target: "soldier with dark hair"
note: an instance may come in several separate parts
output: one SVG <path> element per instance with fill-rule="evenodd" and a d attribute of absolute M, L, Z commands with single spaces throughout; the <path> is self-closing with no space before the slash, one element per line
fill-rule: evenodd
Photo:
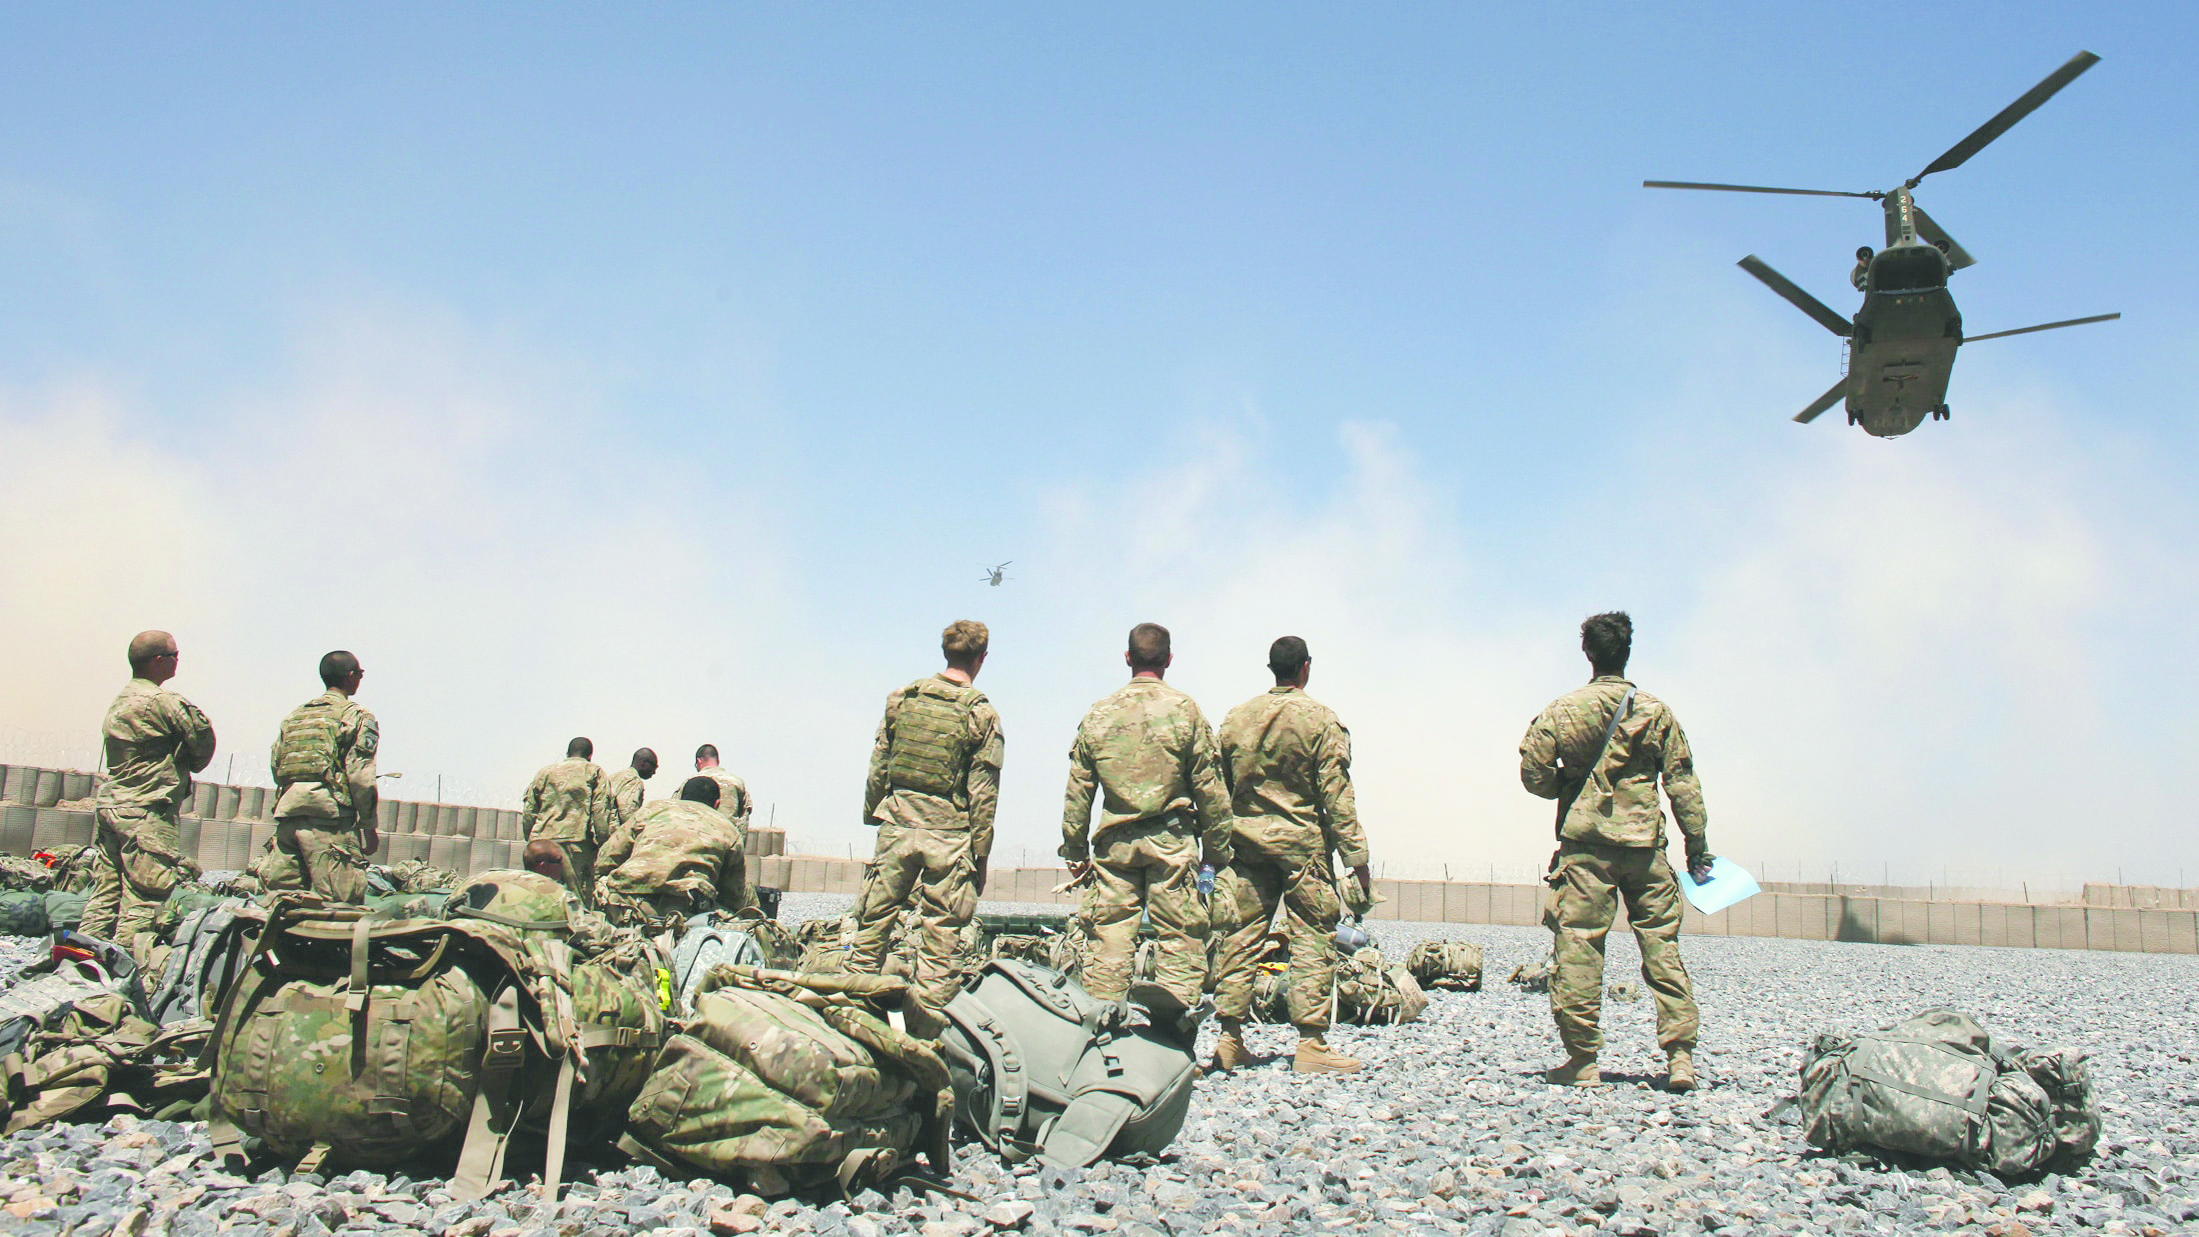
<path fill-rule="evenodd" d="M 1599 1082 L 1600 1018 L 1605 942 L 1622 898 L 1641 952 L 1644 985 L 1655 995 L 1659 1043 L 1669 1057 L 1668 1084 L 1673 1090 L 1692 1090 L 1699 1017 L 1677 943 L 1682 911 L 1682 894 L 1665 854 L 1665 820 L 1657 792 L 1661 781 L 1682 837 L 1691 879 L 1706 880 L 1711 859 L 1702 793 L 1684 733 L 1668 706 L 1623 678 L 1631 647 L 1632 622 L 1624 612 L 1593 615 L 1581 625 L 1581 645 L 1592 667 L 1592 681 L 1552 702 L 1530 726 L 1520 748 L 1522 783 L 1532 794 L 1557 801 L 1558 850 L 1553 856 L 1545 918 L 1555 935 L 1556 968 L 1550 988 L 1554 1018 L 1568 1058 L 1547 1075 L 1554 1084 L 1593 1085 Z"/>
<path fill-rule="evenodd" d="M 596 851 L 609 835 L 611 829 L 607 779 L 602 769 L 592 761 L 593 741 L 578 736 L 569 742 L 565 759 L 541 769 L 527 788 L 523 802 L 523 826 L 525 838 L 554 841 L 562 852 L 569 886 L 584 903 L 592 904 Z"/>
<path fill-rule="evenodd" d="M 367 892 L 366 861 L 379 847 L 375 759 L 380 742 L 375 716 L 354 702 L 365 672 L 352 652 L 336 650 L 321 658 L 317 671 L 327 691 L 286 716 L 270 755 L 277 791 L 275 844 L 259 868 L 262 881 L 270 890 L 305 889 L 337 902 L 362 903 Z"/>
<path fill-rule="evenodd" d="M 1005 740 L 998 714 L 974 682 L 989 652 L 989 632 L 983 623 L 960 619 L 943 630 L 941 646 L 946 668 L 890 693 L 876 738 L 865 789 L 864 821 L 878 830 L 873 862 L 854 913 L 857 925 L 848 960 L 850 971 L 880 973 L 898 915 L 914 899 L 917 953 L 911 990 L 919 1013 L 911 1019 L 911 1032 L 930 1035 L 941 1029 L 941 1014 L 960 986 L 954 957 L 986 881 Z"/>
<path fill-rule="evenodd" d="M 97 823 L 95 880 L 79 928 L 87 935 L 134 948 L 134 938 L 150 929 L 171 888 L 195 872 L 195 866 L 181 851 L 177 813 L 192 791 L 192 774 L 205 768 L 215 752 L 216 739 L 208 718 L 185 698 L 163 686 L 176 674 L 180 652 L 174 637 L 163 631 L 143 631 L 132 639 L 126 653 L 133 677 L 109 707 L 102 726 L 106 774 L 95 801 Z"/>
<path fill-rule="evenodd" d="M 652 778 L 658 767 L 658 758 L 652 749 L 645 747 L 636 750 L 632 756 L 630 766 L 612 774 L 607 784 L 608 812 L 611 827 L 614 831 L 637 813 L 646 798 L 645 782 Z"/>
<path fill-rule="evenodd" d="M 1297 1073 L 1355 1073 L 1362 1063 L 1330 1049 L 1326 1040 L 1337 967 L 1333 938 L 1341 915 L 1331 856 L 1340 856 L 1362 904 L 1371 897 L 1370 857 L 1350 781 L 1350 734 L 1332 711 L 1305 694 L 1312 661 L 1304 639 L 1287 635 L 1272 642 L 1268 663 L 1276 686 L 1230 711 L 1219 731 L 1221 771 L 1234 815 L 1231 862 L 1218 872 L 1210 905 L 1214 932 L 1223 937 L 1215 970 L 1216 1011 L 1222 1030 L 1213 1065 L 1227 1071 L 1252 1063 L 1242 1034 L 1269 925 L 1281 910 L 1289 957 L 1286 987 L 1288 1013 L 1301 1038 L 1292 1066 Z"/>
<path fill-rule="evenodd" d="M 1078 878 L 1090 878 L 1084 907 L 1094 948 L 1084 967 L 1084 983 L 1093 996 L 1118 1000 L 1129 994 L 1131 966 L 1140 919 L 1149 919 L 1156 932 L 1155 981 L 1135 994 L 1162 1029 L 1189 1044 L 1195 1032 L 1206 978 L 1210 917 L 1196 884 L 1201 861 L 1219 867 L 1231 861 L 1230 805 L 1219 774 L 1214 736 L 1194 701 L 1163 681 L 1172 660 L 1168 630 L 1144 622 L 1131 631 L 1124 659 L 1134 674 L 1129 684 L 1093 705 L 1080 725 L 1071 752 L 1060 852 Z"/>
<path fill-rule="evenodd" d="M 745 841 L 750 825 L 753 807 L 752 799 L 743 779 L 721 766 L 719 749 L 713 744 L 705 743 L 696 749 L 694 765 L 698 774 L 711 778 L 719 785 L 718 810 L 739 828 Z"/>
<path fill-rule="evenodd" d="M 612 920 L 651 928 L 672 926 L 694 915 L 714 909 L 736 912 L 753 906 L 739 830 L 718 809 L 718 783 L 699 773 L 684 784 L 678 799 L 649 802 L 605 843 L 597 859 L 603 871 L 593 896 Z"/>

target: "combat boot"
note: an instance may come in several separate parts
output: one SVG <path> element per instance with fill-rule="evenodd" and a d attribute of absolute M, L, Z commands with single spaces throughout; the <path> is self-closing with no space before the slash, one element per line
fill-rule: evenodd
<path fill-rule="evenodd" d="M 1306 1036 L 1301 1038 L 1293 1063 L 1293 1072 L 1301 1074 L 1335 1073 L 1342 1074 L 1358 1072 L 1363 1068 L 1363 1062 L 1329 1049 L 1322 1036 Z"/>
<path fill-rule="evenodd" d="M 1683 1048 L 1675 1048 L 1669 1055 L 1667 1089 L 1674 1092 L 1687 1092 L 1693 1090 L 1698 1083 L 1691 1050 Z"/>
<path fill-rule="evenodd" d="M 1252 1065 L 1255 1060 L 1243 1038 L 1241 1023 L 1229 1020 L 1224 1022 L 1208 1072 L 1229 1072 Z"/>
<path fill-rule="evenodd" d="M 1554 1085 L 1581 1086 L 1585 1087 L 1602 1085 L 1596 1053 L 1571 1053 L 1564 1063 L 1548 1071 L 1545 1075 L 1546 1081 Z"/>

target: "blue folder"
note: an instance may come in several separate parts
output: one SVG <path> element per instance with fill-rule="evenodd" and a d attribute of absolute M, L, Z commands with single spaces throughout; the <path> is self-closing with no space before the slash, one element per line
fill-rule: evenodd
<path fill-rule="evenodd" d="M 1679 882 L 1685 898 L 1701 913 L 1710 914 L 1726 909 L 1760 892 L 1758 883 L 1744 868 L 1722 857 L 1713 859 L 1709 880 L 1699 884 L 1683 869 Z"/>

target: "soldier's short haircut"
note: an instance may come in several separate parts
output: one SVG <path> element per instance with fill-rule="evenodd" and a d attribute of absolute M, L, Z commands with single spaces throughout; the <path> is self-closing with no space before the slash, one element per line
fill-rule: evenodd
<path fill-rule="evenodd" d="M 1294 677 L 1310 659 L 1310 652 L 1302 637 L 1287 635 L 1278 638 L 1271 644 L 1268 656 L 1268 667 L 1279 678 Z"/>
<path fill-rule="evenodd" d="M 324 686 L 335 687 L 360 668 L 358 660 L 350 651 L 336 650 L 325 654 L 318 664 L 318 672 Z"/>
<path fill-rule="evenodd" d="M 720 786 L 715 780 L 707 776 L 697 775 L 689 779 L 683 784 L 680 794 L 682 800 L 699 803 L 714 807 L 718 805 L 720 800 Z"/>
<path fill-rule="evenodd" d="M 1581 624 L 1581 646 L 1594 666 L 1616 672 L 1623 669 L 1629 659 L 1633 627 L 1629 615 L 1621 610 L 1593 615 Z"/>
<path fill-rule="evenodd" d="M 1169 664 L 1171 653 L 1171 643 L 1169 630 L 1155 623 L 1139 623 L 1129 633 L 1127 650 L 1132 667 L 1141 670 L 1165 668 Z"/>
<path fill-rule="evenodd" d="M 174 638 L 166 631 L 146 630 L 133 637 L 128 646 L 127 657 L 133 671 L 141 670 L 157 657 L 175 653 L 178 649 Z"/>
<path fill-rule="evenodd" d="M 636 750 L 632 755 L 631 764 L 637 767 L 645 763 L 654 766 L 660 763 L 658 756 L 651 748 L 644 747 Z"/>
<path fill-rule="evenodd" d="M 566 755 L 570 757 L 592 758 L 593 750 L 592 741 L 585 737 L 575 737 L 568 744 Z"/>
<path fill-rule="evenodd" d="M 565 853 L 556 842 L 546 839 L 536 839 L 528 842 L 523 852 L 522 865 L 526 870 L 562 881 L 564 877 Z"/>
<path fill-rule="evenodd" d="M 966 664 L 985 654 L 989 646 L 989 631 L 985 624 L 974 620 L 962 619 L 949 624 L 942 633 L 941 651 L 949 663 L 959 665 Z"/>
<path fill-rule="evenodd" d="M 694 759 L 699 760 L 709 759 L 714 761 L 721 758 L 718 750 L 712 743 L 704 743 L 697 748 Z"/>

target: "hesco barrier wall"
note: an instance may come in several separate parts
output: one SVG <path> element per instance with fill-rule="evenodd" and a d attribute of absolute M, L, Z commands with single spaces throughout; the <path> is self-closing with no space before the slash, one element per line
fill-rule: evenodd
<path fill-rule="evenodd" d="M 1756 936 L 1889 944 L 1979 945 L 2199 954 L 2199 910 L 1907 899 L 1768 892 L 1709 917 L 1687 909 L 1682 932 L 1704 935 Z M 1540 925 L 1545 886 L 1378 879 L 1374 888 L 1385 898 L 1370 916 L 1375 919 L 1527 926 Z M 752 879 L 792 892 L 858 893 L 864 866 L 861 862 L 809 856 L 772 856 L 759 861 Z M 1076 901 L 1076 892 L 1054 893 L 1070 877 L 1065 868 L 1026 868 L 993 870 L 985 894 L 987 900 L 1066 904 Z"/>
<path fill-rule="evenodd" d="M 392 865 L 416 859 L 466 875 L 516 865 L 525 842 L 519 810 L 383 799 L 378 804 L 378 830 L 383 843 L 374 860 Z M 89 802 L 101 779 L 94 774 L 0 765 L 0 853 L 27 855 L 35 850 L 92 843 L 97 826 Z M 178 823 L 183 851 L 206 870 L 246 869 L 273 836 L 274 792 L 271 788 L 198 782 Z M 752 860 L 784 852 L 785 831 L 758 827 L 750 832 L 747 849 Z"/>

